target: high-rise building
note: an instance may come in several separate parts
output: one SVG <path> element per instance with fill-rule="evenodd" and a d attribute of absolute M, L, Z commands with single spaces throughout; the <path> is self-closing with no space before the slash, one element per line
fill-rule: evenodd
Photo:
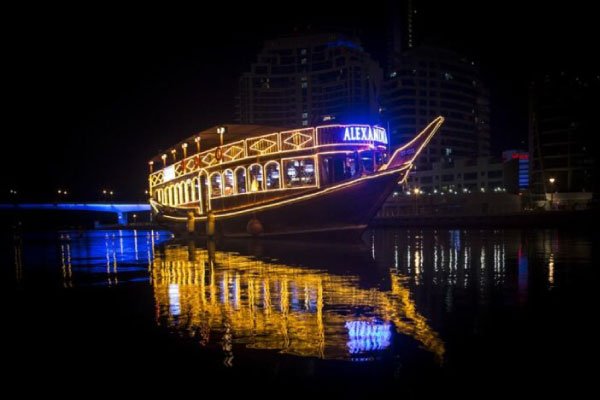
<path fill-rule="evenodd" d="M 598 127 L 595 120 L 600 89 L 600 77 L 568 74 L 563 72 L 545 75 L 533 81 L 530 86 L 530 111 L 529 152 L 531 156 L 531 188 L 533 193 L 539 195 L 557 192 L 597 192 L 598 168 L 598 161 L 593 152 L 597 146 L 594 145 Z"/>
<path fill-rule="evenodd" d="M 418 167 L 425 167 L 443 158 L 456 158 L 486 156 L 490 155 L 490 110 L 488 90 L 482 82 L 479 71 L 475 63 L 449 50 L 426 46 L 419 46 L 408 50 L 398 55 L 383 87 L 382 102 L 382 116 L 390 134 L 392 147 L 403 144 L 424 127 L 436 116 L 441 115 L 447 118 L 440 131 L 417 160 Z"/>
<path fill-rule="evenodd" d="M 286 37 L 267 41 L 250 70 L 242 75 L 239 82 L 239 96 L 237 100 L 237 116 L 240 123 L 262 124 L 284 126 L 309 126 L 325 121 L 346 122 L 377 122 L 379 118 L 379 102 L 382 73 L 381 68 L 361 46 L 358 40 L 338 34 L 312 34 L 308 35 Z"/>

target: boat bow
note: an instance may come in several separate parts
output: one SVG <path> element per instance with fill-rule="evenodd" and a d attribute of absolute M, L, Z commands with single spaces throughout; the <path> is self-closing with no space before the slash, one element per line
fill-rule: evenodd
<path fill-rule="evenodd" d="M 387 163 L 381 166 L 380 171 L 399 168 L 408 164 L 412 164 L 413 162 L 423 149 L 437 132 L 444 121 L 444 117 L 440 116 L 435 119 L 422 131 L 409 142 L 396 150 L 394 152 Z"/>

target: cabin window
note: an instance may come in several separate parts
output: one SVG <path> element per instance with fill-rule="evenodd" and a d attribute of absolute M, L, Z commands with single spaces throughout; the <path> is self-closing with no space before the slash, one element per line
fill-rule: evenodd
<path fill-rule="evenodd" d="M 316 182 L 315 173 L 315 163 L 313 158 L 305 158 L 301 159 L 288 159 L 283 161 L 284 169 L 284 183 L 286 188 L 309 186 L 314 186 Z"/>
<path fill-rule="evenodd" d="M 380 166 L 386 162 L 387 158 L 387 153 L 383 151 L 376 151 L 370 150 L 361 152 L 360 153 L 360 158 L 363 170 L 368 173 L 372 173 L 376 171 Z"/>
<path fill-rule="evenodd" d="M 220 197 L 222 194 L 222 180 L 221 175 L 217 171 L 210 176 L 210 179 L 211 197 Z"/>
<path fill-rule="evenodd" d="M 246 188 L 246 171 L 244 167 L 238 167 L 235 172 L 236 186 L 236 192 L 239 193 L 246 193 L 247 189 Z"/>
<path fill-rule="evenodd" d="M 224 186 L 223 193 L 225 196 L 234 194 L 234 178 L 232 169 L 228 169 L 223 172 L 223 180 Z"/>
<path fill-rule="evenodd" d="M 187 179 L 189 180 L 186 180 L 183 186 L 184 192 L 184 201 L 185 203 L 189 203 L 191 200 L 191 180 Z"/>
<path fill-rule="evenodd" d="M 323 182 L 328 184 L 342 181 L 356 177 L 360 174 L 360 165 L 358 152 L 350 153 L 337 154 L 325 157 L 322 160 L 322 167 L 321 175 Z"/>
<path fill-rule="evenodd" d="M 179 186 L 180 185 L 176 184 L 172 186 L 173 192 L 174 190 L 173 202 L 173 206 L 178 206 L 180 202 L 179 191 Z"/>
<path fill-rule="evenodd" d="M 250 192 L 263 191 L 263 173 L 262 166 L 257 164 L 249 166 L 248 170 L 249 176 Z"/>
<path fill-rule="evenodd" d="M 199 199 L 199 179 L 196 177 L 192 179 L 192 180 L 191 201 L 194 202 L 198 199 Z"/>
<path fill-rule="evenodd" d="M 165 190 L 166 195 L 165 204 L 169 205 L 169 206 L 173 205 L 173 192 L 171 187 L 166 187 Z"/>
<path fill-rule="evenodd" d="M 276 189 L 280 189 L 280 168 L 278 162 L 270 162 L 265 166 L 266 180 L 266 190 Z"/>

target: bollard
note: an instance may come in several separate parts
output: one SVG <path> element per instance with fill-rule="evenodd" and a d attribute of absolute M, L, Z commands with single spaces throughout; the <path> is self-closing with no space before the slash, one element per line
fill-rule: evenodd
<path fill-rule="evenodd" d="M 194 240 L 189 240 L 188 245 L 188 261 L 192 262 L 196 261 L 196 246 Z"/>
<path fill-rule="evenodd" d="M 191 234 L 192 233 L 194 233 L 195 229 L 195 222 L 194 215 L 193 211 L 189 211 L 187 214 L 187 232 Z"/>
<path fill-rule="evenodd" d="M 258 236 L 263 233 L 263 226 L 261 222 L 254 216 L 249 220 L 249 221 L 246 228 L 247 232 L 253 236 Z"/>
<path fill-rule="evenodd" d="M 206 228 L 206 236 L 211 238 L 214 237 L 215 231 L 215 218 L 214 214 L 212 210 L 210 210 L 207 215 Z"/>

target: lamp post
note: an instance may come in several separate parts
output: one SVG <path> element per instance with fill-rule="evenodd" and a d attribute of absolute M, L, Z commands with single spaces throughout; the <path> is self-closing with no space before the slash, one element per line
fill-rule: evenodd
<path fill-rule="evenodd" d="M 187 150 L 188 144 L 186 143 L 184 143 L 180 146 L 182 147 L 183 154 L 183 158 L 184 160 L 187 156 Z"/>
<path fill-rule="evenodd" d="M 223 135 L 226 131 L 226 127 L 222 126 L 217 128 L 217 132 L 220 136 L 220 146 L 223 146 Z"/>
<path fill-rule="evenodd" d="M 67 194 L 68 196 L 68 191 L 65 189 L 58 189 L 57 192 L 59 200 L 62 198 L 66 198 Z"/>
<path fill-rule="evenodd" d="M 198 137 L 194 138 L 194 141 L 196 144 L 197 153 L 200 153 L 200 144 L 201 138 L 200 136 L 196 136 Z"/>
<path fill-rule="evenodd" d="M 413 192 L 415 197 L 415 215 L 417 215 L 419 214 L 418 207 L 418 196 L 421 192 L 419 188 L 414 188 Z"/>
<path fill-rule="evenodd" d="M 166 162 L 167 156 L 166 154 L 162 154 L 161 157 L 161 158 L 163 162 L 163 168 L 166 167 Z"/>
<path fill-rule="evenodd" d="M 552 178 L 549 178 L 550 188 L 551 193 L 550 204 L 550 209 L 553 209 L 553 203 L 554 185 L 555 181 L 556 181 L 554 177 L 550 177 Z"/>

